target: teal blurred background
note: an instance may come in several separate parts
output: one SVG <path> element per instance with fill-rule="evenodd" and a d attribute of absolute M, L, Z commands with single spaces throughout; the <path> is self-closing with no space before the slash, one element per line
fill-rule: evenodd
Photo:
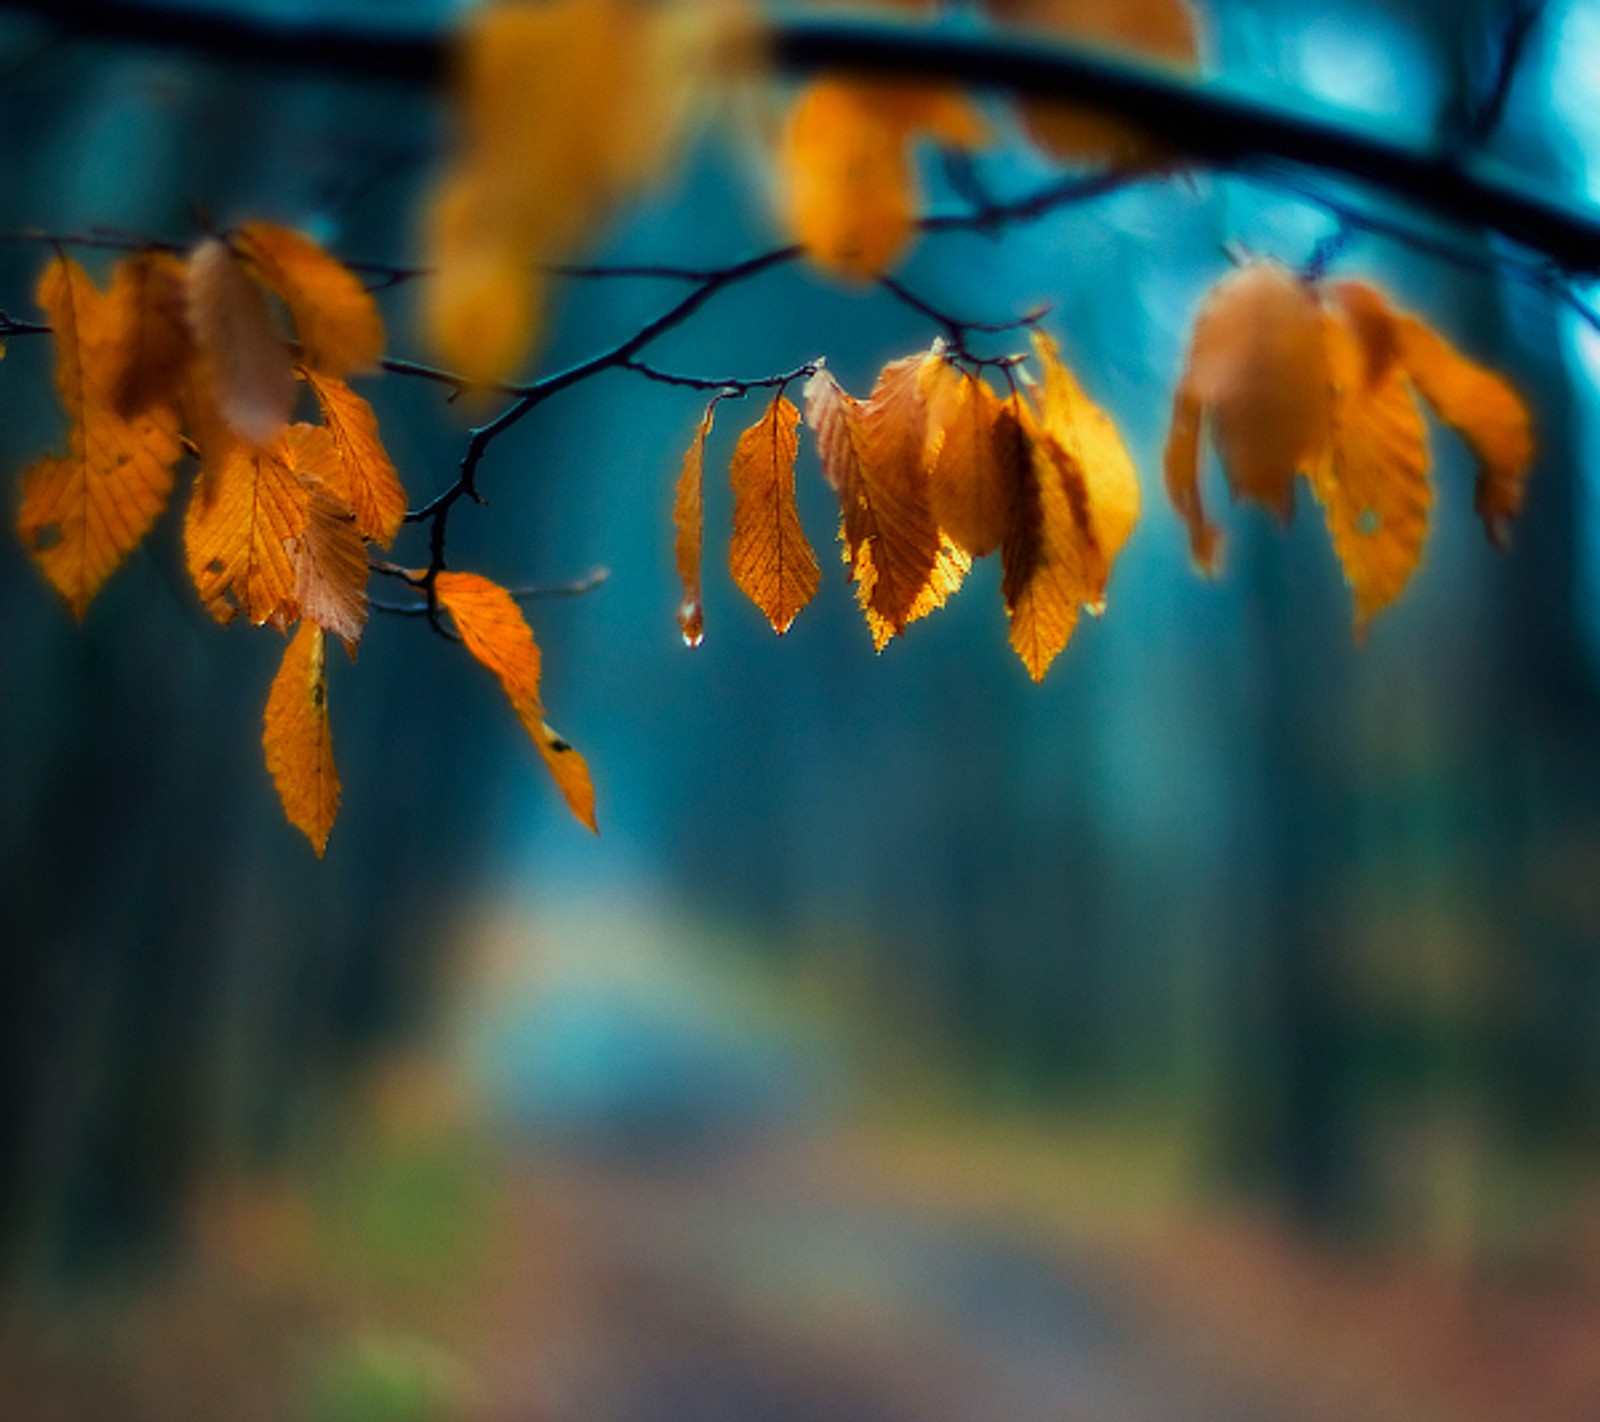
<path fill-rule="evenodd" d="M 824 591 L 780 642 L 721 571 L 730 500 L 707 479 L 707 640 L 691 653 L 675 630 L 671 482 L 701 409 L 694 395 L 616 372 L 569 391 L 494 445 L 481 474 L 491 505 L 452 522 L 452 562 L 513 584 L 612 570 L 591 596 L 531 603 L 551 717 L 595 768 L 602 837 L 574 827 L 490 679 L 419 623 L 378 619 L 330 692 L 345 802 L 324 863 L 283 822 L 257 750 L 275 639 L 211 626 L 186 586 L 172 518 L 75 626 L 17 548 L 0 561 L 0 1264 L 0 1415 L 31 1419 L 438 1418 L 808 1422 L 1263 1422 L 1335 1419 L 1580 1422 L 1600 1414 L 1600 399 L 1600 338 L 1546 295 L 1356 233 L 1332 269 L 1375 279 L 1529 394 L 1541 453 L 1513 551 L 1493 556 L 1471 511 L 1471 463 L 1453 437 L 1434 432 L 1438 506 L 1424 570 L 1358 649 L 1339 571 L 1310 501 L 1287 536 L 1250 510 L 1229 512 L 1225 576 L 1200 582 L 1159 487 L 1160 445 L 1190 317 L 1234 245 L 1301 264 L 1337 226 L 1322 208 L 1257 182 L 1201 176 L 1147 182 L 1004 233 L 926 239 L 899 273 L 913 292 L 967 320 L 1004 321 L 1040 304 L 1084 385 L 1117 417 L 1144 475 L 1147 514 L 1117 568 L 1106 618 L 1085 624 L 1041 688 L 1008 651 L 996 568 L 978 568 L 961 598 L 876 656 L 831 553 L 832 494 L 802 454 L 801 512 L 825 569 Z M 404 85 L 307 77 L 64 39 L 0 15 L 1 226 L 191 238 L 201 222 L 264 216 L 306 227 L 349 258 L 411 260 L 413 211 L 442 139 L 443 104 Z M 1270 96 L 1314 96 L 1423 143 L 1442 134 L 1489 82 L 1506 5 L 1238 0 L 1206 10 L 1209 67 Z M 725 294 L 651 352 L 660 367 L 711 377 L 766 375 L 823 355 L 848 390 L 936 333 L 904 305 L 785 268 Z M 1600 195 L 1600 9 L 1549 3 L 1490 154 L 1576 202 Z M 616 224 L 596 256 L 620 263 L 720 264 L 779 241 L 751 143 L 718 135 Z M 451 481 L 464 427 L 433 386 L 388 377 L 367 387 L 414 501 Z M 677 294 L 653 281 L 584 281 L 564 289 L 542 368 L 557 369 L 634 331 Z M 17 472 L 57 435 L 47 350 L 18 337 L 0 368 L 5 466 Z M 1014 134 L 975 165 L 987 191 L 1029 192 L 1053 174 Z M 0 307 L 26 318 L 43 248 L 0 243 Z M 254 6 L 410 23 L 442 6 Z M 714 475 L 756 410 L 724 403 L 707 454 Z M 416 354 L 405 287 L 386 295 L 395 354 Z M 1318 190 L 1426 231 L 1421 217 L 1311 176 Z M 959 206 L 936 155 L 924 155 L 935 205 Z M 1493 267 L 1489 239 L 1450 234 Z"/>

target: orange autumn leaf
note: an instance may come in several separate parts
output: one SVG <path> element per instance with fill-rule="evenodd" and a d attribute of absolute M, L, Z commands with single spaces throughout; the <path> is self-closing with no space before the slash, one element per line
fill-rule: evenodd
<path fill-rule="evenodd" d="M 997 438 L 1012 442 L 1018 448 L 1021 471 L 1005 541 L 1002 547 L 1002 592 L 1009 619 L 1009 642 L 1034 681 L 1041 681 L 1057 655 L 1065 648 L 1075 628 L 1080 605 L 1091 602 L 1093 584 L 1080 513 L 1074 511 L 1061 465 L 1065 456 L 1060 445 L 1044 436 L 1028 406 L 1015 394 L 1006 401 L 997 419 Z"/>
<path fill-rule="evenodd" d="M 1104 410 L 1092 402 L 1069 368 L 1061 361 L 1057 345 L 1046 333 L 1036 328 L 1033 333 L 1034 350 L 1045 376 L 1038 422 L 1042 436 L 1059 444 L 1065 455 L 1069 496 L 1075 496 L 1081 478 L 1086 521 L 1086 565 L 1091 577 L 1090 610 L 1102 611 L 1109 569 L 1136 525 L 1141 507 L 1141 494 L 1136 469 L 1116 427 Z"/>
<path fill-rule="evenodd" d="M 595 809 L 595 793 L 591 775 L 585 758 L 535 711 L 519 713 L 519 717 L 530 736 L 572 815 L 593 833 L 598 833 Z"/>
<path fill-rule="evenodd" d="M 466 21 L 457 56 L 460 138 L 457 153 L 427 208 L 426 243 L 434 275 L 424 287 L 424 325 L 429 342 L 447 364 L 478 384 L 494 384 L 512 377 L 538 341 L 547 282 L 540 268 L 569 260 L 619 200 L 659 173 L 677 148 L 694 104 L 724 67 L 740 58 L 748 27 L 740 6 L 710 4 L 645 6 L 630 0 L 544 0 L 540 3 L 494 3 L 477 7 Z"/>
<path fill-rule="evenodd" d="M 1045 31 L 1055 36 L 1185 69 L 1196 68 L 1199 56 L 1196 21 L 1187 0 L 986 0 L 986 7 L 1004 22 Z M 1024 128 L 1040 149 L 1067 162 L 1143 166 L 1162 162 L 1170 155 L 1130 123 L 1070 103 L 1036 98 L 1023 102 L 1020 109 Z"/>
<path fill-rule="evenodd" d="M 369 574 L 366 547 L 358 527 L 356 515 L 346 502 L 314 488 L 310 493 L 305 529 L 288 543 L 288 551 L 295 569 L 295 598 L 303 618 L 339 636 L 350 649 L 360 640 L 368 614 L 366 587 Z"/>
<path fill-rule="evenodd" d="M 1526 403 L 1506 380 L 1465 358 L 1427 325 L 1411 315 L 1398 314 L 1396 323 L 1399 357 L 1413 386 L 1429 404 L 1437 417 L 1463 437 L 1479 464 L 1474 505 L 1494 546 L 1505 547 L 1510 524 L 1522 509 L 1527 475 L 1534 456 L 1532 422 Z"/>
<path fill-rule="evenodd" d="M 1006 456 L 1015 448 L 1015 440 L 996 438 L 996 423 L 1001 404 L 985 381 L 956 367 L 937 350 L 924 367 L 920 378 L 927 408 L 924 459 L 928 474 L 929 505 L 938 526 L 971 557 L 981 557 L 1002 546 L 1013 500 L 1016 470 L 1005 465 Z"/>
<path fill-rule="evenodd" d="M 117 402 L 130 309 L 125 289 L 103 296 L 77 262 L 59 255 L 46 266 L 36 294 L 54 332 L 57 390 L 70 423 L 66 456 L 45 456 L 24 470 L 17 532 L 33 560 L 80 620 L 96 591 L 140 541 L 166 505 L 173 483 L 173 468 L 180 454 L 175 413 L 168 406 L 155 406 L 130 418 L 118 412 Z"/>
<path fill-rule="evenodd" d="M 1354 595 L 1356 630 L 1361 634 L 1372 618 L 1400 594 L 1421 560 L 1432 496 L 1427 477 L 1428 455 L 1424 423 L 1399 366 L 1392 364 L 1374 383 L 1364 344 L 1346 321 L 1329 312 L 1324 318 L 1329 362 L 1336 394 L 1328 442 L 1310 474 L 1312 489 L 1324 509 L 1332 541 Z"/>
<path fill-rule="evenodd" d="M 213 403 L 227 426 L 239 437 L 259 447 L 271 443 L 286 426 L 295 398 L 291 355 L 261 286 L 248 274 L 226 242 L 209 237 L 196 246 L 188 258 L 188 322 L 200 354 Z"/>
<path fill-rule="evenodd" d="M 781 636 L 817 591 L 820 581 L 819 564 L 801 526 L 795 501 L 794 467 L 798 451 L 798 409 L 781 393 L 774 398 L 758 422 L 742 433 L 731 460 L 730 473 L 734 499 L 733 530 L 728 565 L 734 582 L 767 617 L 774 630 Z"/>
<path fill-rule="evenodd" d="M 924 460 L 925 410 L 919 388 L 919 371 L 927 355 L 913 355 L 885 366 L 869 400 L 861 403 L 843 391 L 824 367 L 806 385 L 807 422 L 815 433 L 825 476 L 840 495 L 841 539 L 874 644 L 879 651 L 910 622 L 941 606 L 957 590 L 971 559 L 940 532 L 929 505 Z"/>
<path fill-rule="evenodd" d="M 788 118 L 780 159 L 788 225 L 816 263 L 839 278 L 855 282 L 874 281 L 893 265 L 911 240 L 920 208 L 921 192 L 909 147 L 921 135 L 955 147 L 974 148 L 984 141 L 984 124 L 964 98 L 948 91 L 916 85 L 874 84 L 827 77 L 806 87 Z"/>
<path fill-rule="evenodd" d="M 178 406 L 180 389 L 195 353 L 186 318 L 187 274 L 183 261 L 171 253 L 152 251 L 132 255 L 117 263 L 112 276 L 112 299 L 122 308 L 123 320 L 112 382 L 112 402 L 119 414 L 128 419 L 158 404 Z"/>
<path fill-rule="evenodd" d="M 341 380 L 302 367 L 301 373 L 314 393 L 344 472 L 345 496 L 354 511 L 360 535 L 388 549 L 403 523 L 408 501 L 396 471 L 382 443 L 376 418 L 369 403 Z"/>
<path fill-rule="evenodd" d="M 310 425 L 294 425 L 265 449 L 238 442 L 227 448 L 223 463 L 212 476 L 196 481 L 184 523 L 188 568 L 202 602 L 218 621 L 226 623 L 238 612 L 254 625 L 268 622 L 283 630 L 300 614 L 296 591 L 299 579 L 289 547 L 307 528 L 312 485 L 339 487 L 340 469 L 329 432 Z"/>
<path fill-rule="evenodd" d="M 434 590 L 439 603 L 449 614 L 468 652 L 495 675 L 515 713 L 533 740 L 572 813 L 592 831 L 596 831 L 592 783 L 583 757 L 547 726 L 539 693 L 541 658 L 534 636 L 520 608 L 505 588 L 477 574 L 444 571 L 436 576 Z"/>
<path fill-rule="evenodd" d="M 1286 522 L 1293 510 L 1294 476 L 1317 456 L 1327 438 L 1330 382 L 1320 306 L 1314 291 L 1279 263 L 1257 260 L 1228 275 L 1211 290 L 1197 316 L 1178 395 L 1173 435 L 1167 453 L 1167 484 L 1189 525 L 1191 546 L 1203 568 L 1214 566 L 1221 536 L 1207 518 L 1199 492 L 1197 421 L 1207 423 L 1235 498 L 1258 501 Z"/>
<path fill-rule="evenodd" d="M 382 355 L 385 338 L 384 326 L 375 301 L 356 275 L 307 237 L 290 228 L 262 222 L 241 225 L 234 237 L 235 249 L 265 285 L 281 297 L 289 311 L 301 347 L 303 364 L 320 373 L 337 378 L 375 369 Z"/>
<path fill-rule="evenodd" d="M 683 597 L 676 616 L 685 643 L 692 648 L 701 644 L 704 632 L 701 580 L 703 529 L 703 480 L 704 446 L 711 429 L 715 404 L 708 405 L 686 452 L 675 493 L 674 514 L 676 567 L 683 589 Z"/>
<path fill-rule="evenodd" d="M 306 835 L 320 859 L 323 854 L 340 803 L 340 785 L 333 757 L 327 698 L 327 671 L 323 628 L 303 622 L 287 646 L 266 703 L 263 738 L 266 765 L 277 789 L 287 820 Z"/>

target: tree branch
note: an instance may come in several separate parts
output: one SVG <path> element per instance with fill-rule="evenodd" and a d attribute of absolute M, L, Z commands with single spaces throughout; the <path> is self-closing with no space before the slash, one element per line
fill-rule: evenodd
<path fill-rule="evenodd" d="M 1117 116 L 1170 148 L 1224 169 L 1290 163 L 1354 178 L 1464 226 L 1488 228 L 1574 272 L 1600 271 L 1600 214 L 1533 191 L 1476 161 L 1423 150 L 1352 124 L 1344 114 L 1300 100 L 1294 108 L 1259 98 L 1229 80 L 1200 81 L 1027 35 L 878 18 L 843 18 L 777 11 L 769 34 L 777 66 L 794 74 L 841 69 L 879 76 L 944 80 L 971 87 L 1081 102 Z M 438 84 L 448 67 L 449 29 L 274 22 L 263 15 L 228 13 L 189 4 L 156 4 L 143 0 L 0 0 L 0 9 L 35 14 L 65 34 L 174 48 L 257 66 L 282 66 L 411 84 Z"/>

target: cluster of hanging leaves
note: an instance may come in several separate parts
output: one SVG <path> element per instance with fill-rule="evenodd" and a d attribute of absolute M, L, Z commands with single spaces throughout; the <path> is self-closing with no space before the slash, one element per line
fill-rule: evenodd
<path fill-rule="evenodd" d="M 379 367 L 386 335 L 373 300 L 354 274 L 296 231 L 256 222 L 178 253 L 145 251 L 118 262 L 105 291 L 65 255 L 48 263 L 37 293 L 55 336 L 57 389 L 69 423 L 65 454 L 43 456 L 25 471 L 17 529 L 31 556 L 77 616 L 170 503 L 185 459 L 194 469 L 183 517 L 187 565 L 200 601 L 218 621 L 268 626 L 289 638 L 266 708 L 263 749 L 288 817 L 322 854 L 340 799 L 328 717 L 328 634 L 354 656 L 367 622 L 371 549 L 390 549 L 408 505 L 369 404 L 347 382 Z M 1514 390 L 1368 284 L 1303 277 L 1259 260 L 1221 280 L 1202 305 L 1177 390 L 1165 457 L 1166 486 L 1202 572 L 1217 570 L 1221 541 L 1200 494 L 1207 433 L 1233 496 L 1290 518 L 1297 477 L 1308 479 L 1354 597 L 1357 632 L 1399 595 L 1420 562 L 1432 499 L 1424 409 L 1462 436 L 1478 462 L 1477 509 L 1496 545 L 1520 509 L 1534 446 L 1527 409 Z M 705 96 L 761 73 L 761 26 L 748 0 L 502 0 L 475 11 L 459 45 L 459 144 L 427 205 L 423 329 L 452 378 L 467 386 L 505 383 L 531 358 L 552 273 L 575 257 L 615 206 L 669 166 Z M 957 592 L 974 560 L 998 553 L 1010 644 L 1037 681 L 1069 641 L 1081 610 L 1104 611 L 1112 566 L 1140 516 L 1140 484 L 1119 433 L 1038 330 L 1029 357 L 979 361 L 943 345 L 887 363 L 867 396 L 848 394 L 818 360 L 803 387 L 804 419 L 822 474 L 839 499 L 841 555 L 878 649 Z M 919 226 L 918 142 L 975 150 L 990 141 L 993 115 L 950 87 L 825 74 L 795 92 L 771 139 L 783 221 L 816 267 L 846 282 L 874 282 L 904 255 Z M 801 412 L 777 380 L 735 385 L 778 390 L 731 451 L 730 576 L 781 635 L 818 591 L 822 573 L 795 506 Z M 422 592 L 431 616 L 494 675 L 577 818 L 594 828 L 594 797 L 585 761 L 548 724 L 540 698 L 540 651 L 510 591 L 473 573 L 388 567 Z M 1189 68 L 1197 63 L 1196 25 L 1186 0 L 982 0 L 988 18 Z M 1126 122 L 1032 98 L 1015 115 L 1032 142 L 1062 160 L 1128 169 L 1173 161 Z M 683 461 L 675 510 L 684 638 L 702 640 L 703 473 L 719 395 L 706 410 Z M 884 9 L 930 13 L 934 0 L 876 0 Z"/>
<path fill-rule="evenodd" d="M 288 228 L 252 222 L 227 237 L 207 237 L 186 255 L 146 251 L 119 260 L 104 291 L 75 260 L 57 254 L 44 269 L 36 295 L 53 331 L 57 391 L 69 422 L 65 455 L 46 455 L 24 470 L 17 530 L 26 550 L 80 620 L 100 586 L 138 545 L 172 499 L 186 454 L 195 468 L 182 518 L 185 559 L 198 597 L 212 617 L 292 633 L 267 700 L 263 740 L 266 762 L 288 817 L 322 854 L 341 799 L 330 734 L 326 637 L 337 637 L 353 660 L 368 618 L 369 548 L 389 549 L 406 515 L 406 493 L 382 443 L 373 409 L 347 380 L 377 368 L 386 340 L 380 313 L 357 277 L 307 238 Z M 438 573 L 431 589 L 469 651 L 495 673 L 578 817 L 593 825 L 593 798 L 583 761 L 545 723 L 538 695 L 539 659 L 530 630 L 507 592 L 472 574 Z M 302 403 L 316 407 L 316 423 L 293 419 Z"/>
<path fill-rule="evenodd" d="M 1476 505 L 1492 543 L 1501 547 L 1521 506 L 1534 447 L 1527 405 L 1505 380 L 1464 357 L 1430 327 L 1363 282 L 1306 282 L 1276 263 L 1259 260 L 1223 279 L 1202 304 L 1175 402 L 1165 457 L 1166 491 L 1187 525 L 1194 562 L 1208 576 L 1219 567 L 1221 540 L 1199 493 L 1202 437 L 1208 429 L 1234 498 L 1263 504 L 1285 523 L 1292 516 L 1296 476 L 1309 479 L 1354 598 L 1356 632 L 1399 595 L 1420 563 L 1432 496 L 1423 405 L 1463 437 L 1478 462 Z M 1111 567 L 1139 518 L 1141 498 L 1135 467 L 1112 421 L 1085 393 L 1049 336 L 1034 331 L 1035 380 L 1017 358 L 992 364 L 1006 373 L 1008 391 L 999 395 L 975 363 L 950 355 L 943 343 L 887 364 L 866 400 L 846 394 L 819 360 L 803 394 L 822 473 L 840 499 L 842 554 L 877 649 L 957 592 L 974 559 L 999 551 L 1011 645 L 1037 681 L 1072 636 L 1080 608 L 1103 613 Z M 759 420 L 740 437 L 729 466 L 734 505 L 728 568 L 734 581 L 781 635 L 819 588 L 819 564 L 799 522 L 795 500 L 798 411 L 781 389 Z M 704 636 L 701 582 L 703 468 L 716 400 L 695 431 L 680 474 L 675 509 L 677 567 L 685 589 L 678 621 L 690 646 Z"/>
<path fill-rule="evenodd" d="M 1132 462 L 1109 417 L 1087 397 L 1046 334 L 1034 332 L 1035 381 L 1019 364 L 1006 363 L 1007 391 L 1000 395 L 974 364 L 955 357 L 942 344 L 886 364 L 867 398 L 850 396 L 819 361 L 804 388 L 805 416 L 824 477 L 839 498 L 841 551 L 875 646 L 880 650 L 910 623 L 941 606 L 959 589 L 974 559 L 999 552 L 1011 644 L 1035 681 L 1041 678 L 1072 635 L 1080 609 L 1103 612 L 1111 566 L 1138 519 L 1140 494 Z M 820 587 L 820 566 L 798 518 L 794 493 L 800 412 L 781 389 L 736 445 L 728 468 L 734 504 L 728 568 L 734 582 L 782 634 Z M 680 475 L 676 505 L 677 558 L 685 595 L 678 619 L 687 641 L 696 645 L 703 633 L 700 581 L 704 450 L 715 402 L 696 431 Z"/>
<path fill-rule="evenodd" d="M 1401 593 L 1420 563 L 1433 499 L 1423 405 L 1464 438 L 1478 464 L 1475 505 L 1492 543 L 1504 547 L 1510 522 L 1520 511 L 1534 444 L 1527 407 L 1508 382 L 1468 360 L 1420 319 L 1395 309 L 1384 294 L 1364 282 L 1306 282 L 1275 262 L 1254 261 L 1214 287 L 1198 315 L 1176 399 L 1165 459 L 1167 492 L 1187 524 L 1194 561 L 1208 573 L 1217 567 L 1221 538 L 1204 510 L 1198 482 L 1202 431 L 1208 428 L 1234 498 L 1261 503 L 1286 523 L 1293 512 L 1296 476 L 1304 474 L 1323 509 L 1334 548 L 1354 595 L 1357 634 Z"/>

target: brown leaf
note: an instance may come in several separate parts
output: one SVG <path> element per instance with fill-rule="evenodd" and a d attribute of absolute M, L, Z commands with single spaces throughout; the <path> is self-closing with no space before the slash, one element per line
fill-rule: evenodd
<path fill-rule="evenodd" d="M 321 858 L 339 807 L 341 789 L 333 757 L 327 699 L 327 674 L 323 628 L 304 622 L 286 648 L 266 703 L 263 737 L 265 758 L 288 821 L 305 834 Z"/>
<path fill-rule="evenodd" d="M 585 760 L 547 725 L 539 693 L 541 658 L 530 627 L 508 590 L 473 573 L 440 572 L 433 585 L 439 604 L 448 612 L 469 653 L 496 676 L 510 704 L 539 751 L 572 813 L 592 831 L 596 831 L 592 785 Z"/>
<path fill-rule="evenodd" d="M 1336 393 L 1330 438 L 1311 474 L 1312 489 L 1323 505 L 1334 547 L 1354 594 L 1356 627 L 1359 635 L 1374 616 L 1399 595 L 1420 562 L 1432 496 L 1427 477 L 1428 453 L 1423 420 L 1399 366 L 1395 364 L 1373 385 L 1365 344 L 1346 322 L 1331 313 L 1325 317 L 1328 355 Z"/>
<path fill-rule="evenodd" d="M 277 293 L 287 306 L 302 349 L 303 364 L 317 372 L 337 378 L 376 368 L 382 355 L 385 336 L 383 322 L 375 302 L 356 275 L 303 234 L 289 228 L 262 222 L 241 225 L 234 238 L 235 249 L 265 285 Z"/>
<path fill-rule="evenodd" d="M 260 447 L 271 443 L 285 428 L 295 397 L 292 358 L 262 289 L 245 271 L 226 242 L 209 237 L 197 245 L 188 258 L 188 322 L 203 361 L 215 407 L 234 434 Z"/>
<path fill-rule="evenodd" d="M 676 488 L 674 510 L 675 540 L 675 560 L 684 595 L 676 616 L 684 641 L 689 647 L 698 647 L 703 639 L 704 627 L 701 587 L 701 573 L 703 530 L 703 471 L 705 442 L 711 430 L 715 404 L 708 405 L 686 452 Z"/>
<path fill-rule="evenodd" d="M 343 501 L 315 488 L 309 495 L 307 524 L 302 534 L 290 541 L 289 551 L 296 572 L 295 595 L 303 618 L 337 634 L 350 649 L 360 640 L 367 617 L 366 586 L 369 574 L 366 550 L 354 511 Z"/>
<path fill-rule="evenodd" d="M 1186 385 L 1180 385 L 1175 397 L 1173 414 L 1164 457 L 1165 484 L 1169 499 L 1187 525 L 1192 559 L 1199 570 L 1209 576 L 1218 570 L 1220 534 L 1206 514 L 1199 485 L 1199 472 L 1202 407 Z"/>
<path fill-rule="evenodd" d="M 780 393 L 775 397 L 759 421 L 741 435 L 732 458 L 730 472 L 734 497 L 733 532 L 729 555 L 730 572 L 737 586 L 761 609 L 780 636 L 816 592 L 820 582 L 819 564 L 801 526 L 795 501 L 794 468 L 798 450 L 798 409 Z"/>
<path fill-rule="evenodd" d="M 347 488 L 346 497 L 356 515 L 356 525 L 362 536 L 388 549 L 403 522 L 408 500 L 397 473 L 381 441 L 377 420 L 369 403 L 340 380 L 302 368 L 302 374 L 315 395 L 344 472 Z"/>
<path fill-rule="evenodd" d="M 184 263 L 171 253 L 152 251 L 135 254 L 118 262 L 113 272 L 112 298 L 123 310 L 123 326 L 111 379 L 113 407 L 123 418 L 132 418 L 155 405 L 178 406 L 180 390 L 195 353 L 186 318 L 187 274 Z"/>
<path fill-rule="evenodd" d="M 971 560 L 941 534 L 929 506 L 924 462 L 925 414 L 918 386 L 924 355 L 913 355 L 885 366 L 868 402 L 859 402 L 843 392 L 823 368 L 806 385 L 807 422 L 816 433 L 825 475 L 841 496 L 841 538 L 874 643 L 879 650 L 910 622 L 942 605 L 959 586 Z"/>
<path fill-rule="evenodd" d="M 1466 359 L 1426 324 L 1411 315 L 1401 315 L 1395 320 L 1401 361 L 1409 379 L 1440 419 L 1464 438 L 1479 464 L 1474 504 L 1492 543 L 1502 548 L 1509 537 L 1509 524 L 1520 512 L 1524 500 L 1526 479 L 1535 452 L 1531 418 L 1524 399 L 1501 377 Z"/>
<path fill-rule="evenodd" d="M 218 621 L 226 623 L 240 611 L 251 624 L 268 623 L 284 630 L 299 614 L 296 570 L 289 548 L 308 526 L 311 484 L 326 483 L 336 487 L 340 472 L 327 430 L 296 424 L 266 448 L 235 442 L 213 476 L 196 482 L 184 523 L 188 568 L 202 602 Z"/>
<path fill-rule="evenodd" d="M 927 413 L 924 461 L 928 470 L 929 503 L 936 522 L 953 542 L 974 558 L 984 556 L 1002 545 L 1014 496 L 1014 475 L 1001 462 L 1014 441 L 996 441 L 994 425 L 1001 406 L 987 382 L 956 367 L 940 355 L 925 364 L 921 377 Z"/>
<path fill-rule="evenodd" d="M 179 448 L 174 411 L 164 405 L 127 419 L 116 410 L 116 392 L 123 365 L 127 311 L 124 301 L 102 295 L 79 265 L 67 257 L 56 257 L 46 266 L 36 294 L 54 332 L 57 389 L 70 424 L 66 457 L 44 456 L 24 471 L 17 530 L 30 556 L 80 620 L 95 592 L 143 537 L 169 500 Z"/>

